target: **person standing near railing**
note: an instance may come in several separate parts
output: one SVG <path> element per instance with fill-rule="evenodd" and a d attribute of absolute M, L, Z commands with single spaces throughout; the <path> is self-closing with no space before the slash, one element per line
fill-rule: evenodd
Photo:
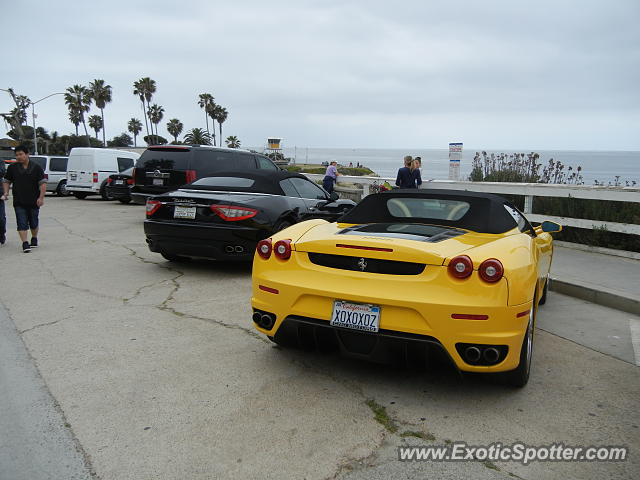
<path fill-rule="evenodd" d="M 421 157 L 415 157 L 410 167 L 413 184 L 412 188 L 420 188 L 421 183 L 422 185 L 420 166 L 421 168 Z"/>
<path fill-rule="evenodd" d="M 411 188 L 416 188 L 416 182 L 413 176 L 412 166 L 413 164 L 413 160 L 412 156 L 408 155 L 404 157 L 404 166 L 399 169 L 397 174 L 396 185 L 397 186 L 402 189 Z"/>
<path fill-rule="evenodd" d="M 330 194 L 333 192 L 335 184 L 337 180 L 337 176 L 340 175 L 337 170 L 337 161 L 332 161 L 329 165 L 326 170 L 325 176 L 323 180 L 323 188 Z"/>

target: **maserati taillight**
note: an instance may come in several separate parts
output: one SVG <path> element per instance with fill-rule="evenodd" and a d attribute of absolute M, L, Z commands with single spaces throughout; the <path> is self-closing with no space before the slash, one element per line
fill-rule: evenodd
<path fill-rule="evenodd" d="M 146 216 L 149 217 L 153 215 L 161 206 L 161 202 L 156 200 L 147 200 L 146 205 Z"/>
<path fill-rule="evenodd" d="M 221 218 L 226 221 L 236 221 L 245 220 L 253 217 L 258 214 L 258 210 L 252 209 L 247 207 L 231 205 L 219 205 L 211 205 L 209 208 Z"/>

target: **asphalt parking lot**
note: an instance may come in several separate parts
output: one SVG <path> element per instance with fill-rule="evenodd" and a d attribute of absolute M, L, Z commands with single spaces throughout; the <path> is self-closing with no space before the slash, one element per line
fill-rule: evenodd
<path fill-rule="evenodd" d="M 335 356 L 281 349 L 253 331 L 250 304 L 250 266 L 207 262 L 172 264 L 147 250 L 142 229 L 144 207 L 100 200 L 47 197 L 41 216 L 40 248 L 27 255 L 20 252 L 16 233 L 9 232 L 9 241 L 0 250 L 0 300 L 6 328 L 15 328 L 16 336 L 4 335 L 0 351 L 0 426 L 8 433 L 0 442 L 0 479 L 41 478 L 161 479 L 238 478 L 318 479 L 401 478 L 486 478 L 563 479 L 639 478 L 640 416 L 640 369 L 626 357 L 606 353 L 562 328 L 567 319 L 575 322 L 577 314 L 605 319 L 632 316 L 550 292 L 547 304 L 540 308 L 531 381 L 526 388 L 517 391 L 485 378 L 462 378 L 446 368 L 416 371 L 365 363 Z M 521 442 L 538 446 L 559 442 L 577 446 L 626 445 L 630 456 L 625 462 L 535 462 L 526 466 L 515 462 L 398 462 L 397 446 L 406 445 L 443 445 L 458 440 L 474 445 Z M 42 462 L 44 469 L 77 467 L 65 477 L 31 475 L 20 477 L 19 463 L 27 454 L 31 463 Z M 44 454 L 54 444 L 67 452 L 67 456 Z M 14 229 L 13 213 L 8 207 L 9 228 Z M 46 415 L 47 422 L 36 422 L 39 414 Z"/>

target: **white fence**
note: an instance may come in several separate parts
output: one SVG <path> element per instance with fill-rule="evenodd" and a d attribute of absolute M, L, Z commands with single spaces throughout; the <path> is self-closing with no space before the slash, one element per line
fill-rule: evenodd
<path fill-rule="evenodd" d="M 548 197 L 589 199 L 640 203 L 640 187 L 616 187 L 525 183 L 479 182 L 437 180 L 423 182 L 421 188 L 440 189 L 465 190 L 501 194 L 525 195 L 525 205 L 524 212 L 530 221 L 539 222 L 546 220 L 554 221 L 564 226 L 592 229 L 598 228 L 613 232 L 640 235 L 640 225 L 631 223 L 622 223 L 553 216 L 541 214 L 532 214 L 534 197 Z M 395 178 L 352 176 L 339 176 L 337 187 L 338 191 L 350 192 L 358 200 L 372 192 L 371 186 L 380 185 L 386 181 L 394 186 Z M 317 174 L 305 174 L 315 181 L 322 180 L 325 175 Z M 355 184 L 357 189 L 342 189 L 340 184 Z"/>

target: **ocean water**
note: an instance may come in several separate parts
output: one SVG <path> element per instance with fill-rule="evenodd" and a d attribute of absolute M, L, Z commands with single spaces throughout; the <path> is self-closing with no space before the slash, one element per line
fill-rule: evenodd
<path fill-rule="evenodd" d="M 368 167 L 383 177 L 395 177 L 398 168 L 402 166 L 404 155 L 422 156 L 422 167 L 421 171 L 423 179 L 447 179 L 449 170 L 448 149 L 376 149 L 354 148 L 324 148 L 284 147 L 283 154 L 298 163 L 318 163 L 335 160 L 346 167 L 351 161 L 354 166 L 359 163 Z M 582 167 L 583 182 L 587 185 L 592 185 L 595 181 L 607 183 L 614 182 L 616 174 L 622 183 L 634 181 L 640 186 L 640 151 L 557 151 L 535 150 L 540 156 L 539 163 L 546 165 L 551 158 L 564 164 L 566 173 L 568 166 Z M 472 163 L 476 150 L 467 147 L 463 152 L 460 170 L 461 179 L 466 179 L 471 171 Z M 488 154 L 495 153 L 531 153 L 526 151 L 492 150 L 485 150 Z"/>

